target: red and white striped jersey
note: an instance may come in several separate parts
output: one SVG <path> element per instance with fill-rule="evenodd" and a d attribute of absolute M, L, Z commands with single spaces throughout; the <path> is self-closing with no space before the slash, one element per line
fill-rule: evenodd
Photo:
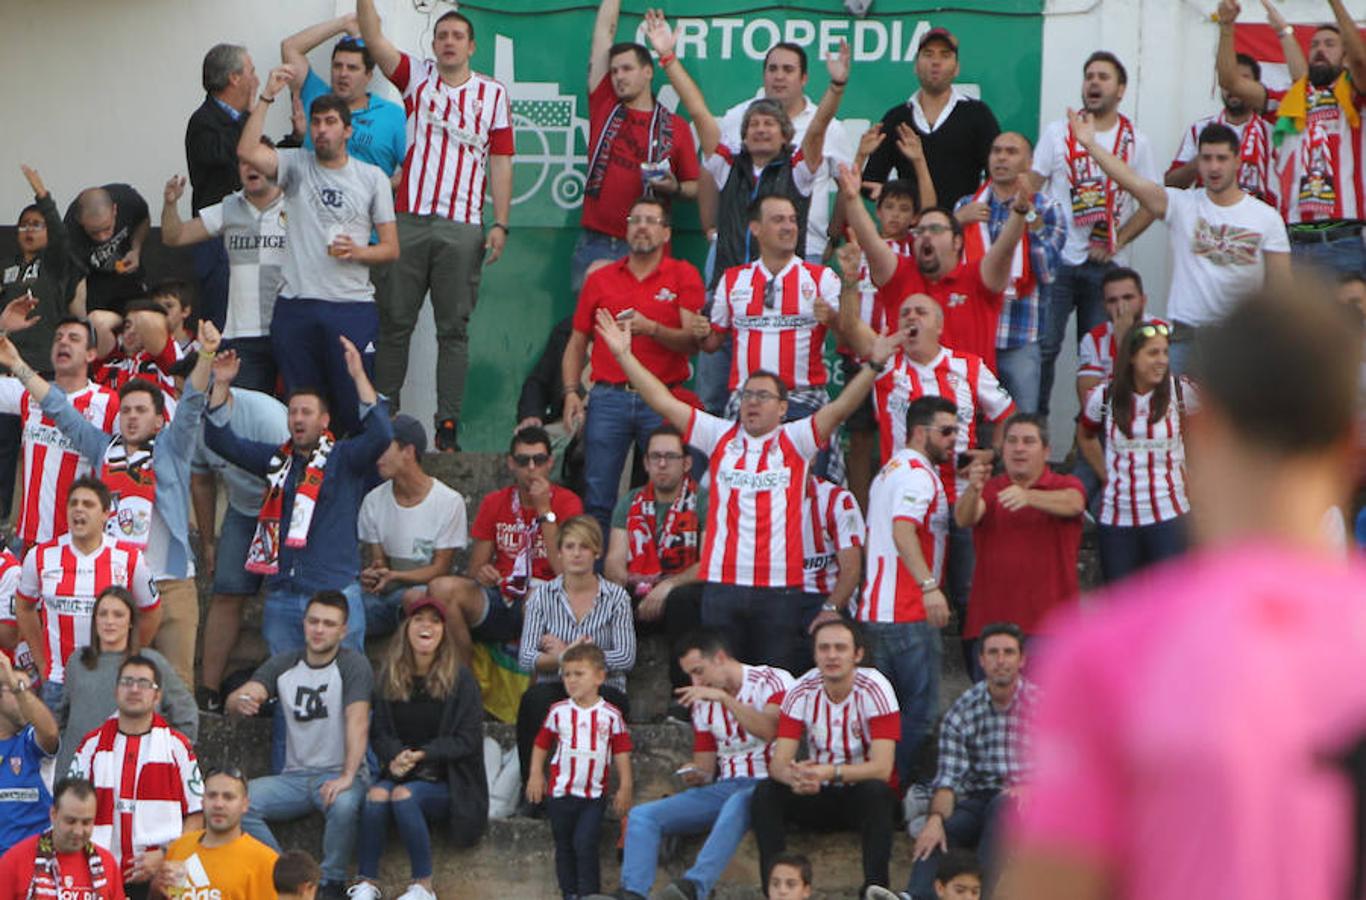
<path fill-rule="evenodd" d="M 937 581 L 942 578 L 949 527 L 950 503 L 937 470 L 922 453 L 903 446 L 883 468 L 870 485 L 868 519 L 869 523 L 867 572 L 862 595 L 854 617 L 861 621 L 884 622 L 912 622 L 926 619 L 921 590 L 917 580 L 901 561 L 892 534 L 895 521 L 913 521 L 922 555 Z"/>
<path fill-rule="evenodd" d="M 389 78 L 402 94 L 407 124 L 407 150 L 395 204 L 396 212 L 433 216 L 481 225 L 489 154 L 512 156 L 515 148 L 508 91 L 500 82 L 474 71 L 460 87 L 453 87 L 442 81 L 434 61 L 405 55 Z"/>
<path fill-rule="evenodd" d="M 18 587 L 22 566 L 21 561 L 7 548 L 0 548 L 0 625 L 17 626 L 17 616 L 15 606 L 15 595 Z M 17 670 L 34 675 L 35 671 L 31 652 L 26 641 L 21 638 L 13 650 L 0 648 Z"/>
<path fill-rule="evenodd" d="M 173 338 L 169 338 L 162 349 L 155 356 L 144 349 L 130 355 L 119 349 L 96 364 L 94 380 L 116 393 L 127 383 L 135 378 L 142 378 L 152 382 L 160 387 L 165 404 L 167 422 L 173 417 L 180 393 L 175 377 L 169 374 L 188 351 L 180 347 Z"/>
<path fill-rule="evenodd" d="M 155 608 L 159 602 L 151 570 L 141 551 L 104 534 L 99 549 L 89 555 L 82 554 L 74 547 L 69 533 L 30 549 L 24 558 L 17 597 L 39 605 L 46 636 L 46 670 L 41 674 L 46 681 L 64 682 L 65 663 L 73 652 L 89 643 L 95 602 L 101 592 L 111 584 L 128 588 L 140 610 Z"/>
<path fill-rule="evenodd" d="M 551 706 L 541 730 L 536 737 L 536 746 L 549 750 L 554 743 L 555 748 L 550 767 L 548 796 L 557 797 L 572 796 L 593 799 L 603 796 L 613 755 L 632 751 L 632 743 L 624 717 L 616 706 L 600 698 L 592 707 L 582 708 L 571 699 L 560 701 Z"/>
<path fill-rule="evenodd" d="M 1366 192 L 1363 187 L 1361 114 L 1366 111 L 1366 97 L 1356 92 L 1347 79 L 1343 85 L 1358 118 L 1354 126 L 1339 103 L 1334 88 L 1308 90 L 1304 103 L 1303 128 L 1286 130 L 1276 153 L 1276 191 L 1284 219 L 1290 224 L 1366 217 Z M 1288 92 L 1281 99 L 1282 116 L 1286 116 Z"/>
<path fill-rule="evenodd" d="M 812 669 L 798 679 L 788 691 L 782 705 L 777 737 L 799 740 L 805 735 L 811 760 L 819 764 L 857 765 L 868 760 L 873 740 L 898 740 L 900 736 L 900 712 L 895 692 L 886 678 L 875 668 L 861 667 L 854 671 L 852 691 L 838 703 L 829 698 L 820 669 Z"/>
<path fill-rule="evenodd" d="M 942 348 L 940 353 L 927 364 L 916 363 L 905 351 L 899 350 L 873 385 L 874 407 L 878 419 L 881 459 L 886 463 L 897 450 L 907 445 L 906 413 L 911 403 L 923 396 L 943 396 L 956 404 L 959 427 L 954 453 L 965 452 L 976 445 L 978 412 L 991 422 L 1001 422 L 1015 411 L 1014 403 L 995 375 L 978 355 Z M 956 497 L 955 460 L 951 458 L 939 470 L 951 503 Z"/>
<path fill-rule="evenodd" d="M 142 734 L 123 734 L 115 716 L 83 738 L 74 755 L 69 774 L 89 779 L 96 789 L 97 806 L 92 841 L 114 855 L 126 879 L 136 855 L 148 848 L 164 848 L 182 834 L 184 818 L 202 810 L 202 780 L 191 741 L 154 712 L 150 731 Z"/>
<path fill-rule="evenodd" d="M 746 732 L 734 715 L 719 701 L 703 700 L 694 704 L 691 711 L 694 734 L 694 752 L 713 752 L 717 754 L 717 780 L 737 778 L 766 778 L 773 745 Z M 736 696 L 737 703 L 762 711 L 769 705 L 781 707 L 787 690 L 793 685 L 794 679 L 786 670 L 764 665 L 743 665 L 742 684 Z"/>
<path fill-rule="evenodd" d="M 1107 321 L 1092 329 L 1084 335 L 1078 347 L 1078 366 L 1077 377 L 1098 377 L 1106 381 L 1112 377 L 1115 357 L 1117 353 L 1113 322 Z M 1144 317 L 1143 323 L 1167 325 L 1163 320 L 1151 317 Z"/>
<path fill-rule="evenodd" d="M 760 587 L 800 587 L 803 583 L 802 526 L 806 483 L 811 461 L 822 447 L 812 416 L 789 422 L 758 438 L 747 434 L 740 424 L 694 409 L 685 436 L 688 443 L 709 456 L 710 492 L 699 574 L 702 580 L 716 583 Z"/>
<path fill-rule="evenodd" d="M 77 477 L 91 473 L 91 466 L 81 456 L 70 441 L 43 412 L 16 378 L 0 376 L 0 412 L 18 415 L 22 422 L 22 440 L 24 461 L 18 535 L 27 547 L 49 540 L 67 530 L 65 505 L 68 488 Z M 89 421 L 112 435 L 117 428 L 119 405 L 117 392 L 88 380 L 84 388 L 67 396 L 73 407 Z"/>
<path fill-rule="evenodd" d="M 806 496 L 806 513 L 803 518 L 804 587 L 805 592 L 828 596 L 834 589 L 840 574 L 840 568 L 837 553 L 852 547 L 862 547 L 866 540 L 866 524 L 853 494 L 839 485 L 813 475 L 809 477 Z"/>
<path fill-rule="evenodd" d="M 732 391 L 743 385 L 751 373 L 761 368 L 778 374 L 791 391 L 826 385 L 828 377 L 823 351 L 827 327 L 816 320 L 815 309 L 818 298 L 837 310 L 841 283 L 834 272 L 823 266 L 810 264 L 794 256 L 779 272 L 770 274 L 759 260 L 727 269 L 716 287 L 710 317 L 715 332 L 734 331 L 734 349 L 729 386 Z"/>
<path fill-rule="evenodd" d="M 1098 385 L 1089 393 L 1082 415 L 1082 425 L 1093 433 L 1104 431 L 1107 480 L 1102 499 L 1100 523 L 1114 526 L 1142 526 L 1168 521 L 1188 512 L 1190 508 L 1185 489 L 1185 454 L 1182 416 L 1199 408 L 1195 387 L 1183 378 L 1179 393 L 1173 381 L 1170 402 L 1165 415 L 1156 422 L 1148 421 L 1154 392 L 1134 396 L 1132 436 L 1126 436 L 1115 421 L 1108 385 Z"/>
<path fill-rule="evenodd" d="M 883 305 L 877 303 L 878 287 L 873 283 L 866 254 L 861 254 L 859 273 L 860 319 L 879 334 L 883 331 Z M 901 239 L 884 238 L 885 243 L 901 257 L 912 257 L 914 250 L 914 239 L 910 235 Z M 851 349 L 841 341 L 837 348 L 837 352 L 847 355 L 851 354 Z"/>

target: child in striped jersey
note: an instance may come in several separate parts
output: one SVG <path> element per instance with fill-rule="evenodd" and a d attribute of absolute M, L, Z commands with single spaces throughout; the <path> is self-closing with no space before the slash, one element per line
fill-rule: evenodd
<path fill-rule="evenodd" d="M 613 811 L 624 818 L 632 802 L 631 740 L 621 710 L 601 698 L 599 691 L 607 676 L 606 658 L 601 648 L 581 639 L 565 650 L 561 658 L 561 677 L 569 698 L 552 705 L 534 745 L 526 794 L 531 803 L 540 803 L 547 793 L 546 760 L 553 743 L 555 750 L 549 773 L 549 796 L 546 806 L 556 844 L 556 875 L 564 900 L 600 892 L 598 848 L 606 801 L 607 776 L 612 765 L 618 769 L 618 789 L 613 799 Z"/>

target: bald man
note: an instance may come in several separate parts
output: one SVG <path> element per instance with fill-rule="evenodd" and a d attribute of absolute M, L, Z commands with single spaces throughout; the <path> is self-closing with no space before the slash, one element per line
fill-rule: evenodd
<path fill-rule="evenodd" d="M 81 315 L 96 309 L 111 310 L 122 315 L 129 300 L 146 294 L 140 257 L 150 226 L 148 206 L 140 194 L 128 184 L 115 183 L 83 190 L 65 213 L 65 226 L 71 242 L 71 254 L 83 271 L 85 279 L 85 309 L 73 308 L 73 312 Z"/>

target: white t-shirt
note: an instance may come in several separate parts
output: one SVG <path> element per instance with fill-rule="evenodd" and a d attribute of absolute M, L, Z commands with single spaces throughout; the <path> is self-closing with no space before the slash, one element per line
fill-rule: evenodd
<path fill-rule="evenodd" d="M 439 480 L 434 480 L 426 497 L 414 507 L 401 507 L 394 497 L 392 482 L 385 482 L 373 489 L 365 496 L 360 509 L 357 526 L 360 542 L 381 545 L 389 561 L 390 569 L 405 570 L 430 565 L 436 550 L 462 548 L 468 544 L 466 504 L 463 496 Z"/>
<path fill-rule="evenodd" d="M 1223 317 L 1238 298 L 1262 287 L 1265 276 L 1265 252 L 1290 252 L 1286 226 L 1275 208 L 1249 195 L 1231 206 L 1219 206 L 1209 199 L 1205 188 L 1180 189 L 1166 188 L 1168 206 L 1165 221 L 1169 229 L 1172 264 L 1172 277 L 1168 303 L 1169 318 L 1190 325 L 1207 325 Z"/>

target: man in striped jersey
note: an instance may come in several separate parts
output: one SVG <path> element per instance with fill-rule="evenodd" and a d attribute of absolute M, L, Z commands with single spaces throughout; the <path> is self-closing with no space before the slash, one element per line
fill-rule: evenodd
<path fill-rule="evenodd" d="M 817 666 L 799 678 L 783 698 L 767 779 L 756 786 L 750 808 L 760 859 L 761 883 L 766 884 L 774 859 L 784 851 L 788 819 L 809 827 L 854 829 L 861 833 L 864 886 L 888 886 L 895 784 L 894 749 L 901 730 L 899 707 L 890 683 L 875 669 L 862 667 L 866 644 L 859 624 L 841 619 L 820 624 L 813 635 Z M 810 757 L 796 761 L 799 744 L 805 737 Z"/>
<path fill-rule="evenodd" d="M 680 701 L 691 709 L 694 740 L 692 762 L 675 773 L 687 790 L 632 809 L 627 828 L 621 882 L 623 900 L 644 900 L 654 882 L 660 841 L 666 835 L 709 833 L 694 865 L 661 895 L 669 900 L 696 900 L 707 897 L 749 828 L 749 804 L 756 783 L 766 776 L 782 700 L 794 679 L 785 669 L 745 665 L 732 656 L 720 631 L 700 628 L 684 636 L 674 647 L 679 663 L 693 683 L 676 691 Z"/>
<path fill-rule="evenodd" d="M 811 625 L 834 618 L 851 609 L 854 596 L 859 589 L 862 575 L 862 553 L 867 537 L 867 527 L 862 513 L 853 494 L 844 487 L 810 474 L 807 489 L 807 508 L 803 520 L 803 552 L 804 590 L 809 595 L 822 599 L 821 611 Z"/>
<path fill-rule="evenodd" d="M 494 264 L 502 254 L 509 231 L 514 143 L 508 92 L 504 85 L 471 69 L 470 61 L 476 49 L 474 24 L 466 15 L 452 10 L 441 15 L 433 26 L 432 51 L 435 59 L 419 59 L 398 49 L 384 34 L 373 0 L 357 0 L 357 15 L 362 38 L 382 72 L 402 92 L 408 125 L 408 146 L 397 195 L 398 231 L 403 254 L 391 273 L 386 306 L 382 308 L 375 383 L 381 392 L 397 400 L 406 376 L 410 340 L 425 296 L 430 290 L 438 344 L 436 444 L 441 451 L 458 451 L 457 429 L 468 365 L 468 322 L 475 306 L 483 261 Z M 482 224 L 486 185 L 492 192 L 494 220 L 486 235 Z"/>

